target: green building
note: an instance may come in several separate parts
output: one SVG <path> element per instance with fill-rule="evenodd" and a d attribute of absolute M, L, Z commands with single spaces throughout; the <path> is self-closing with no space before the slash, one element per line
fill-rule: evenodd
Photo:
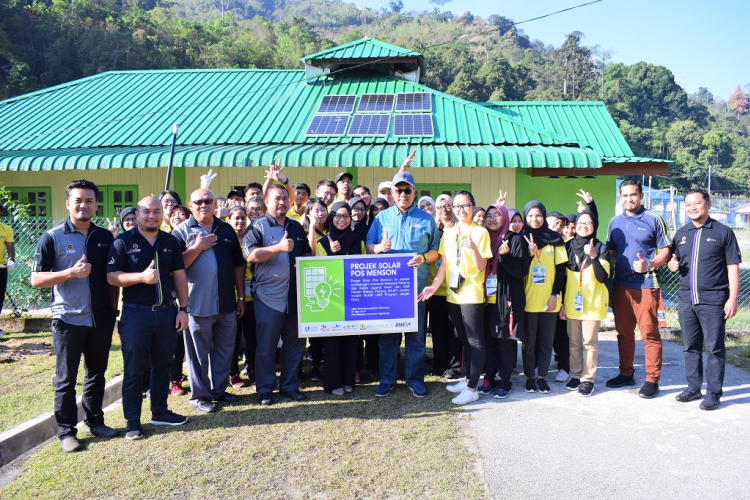
<path fill-rule="evenodd" d="M 220 195 L 255 180 L 262 183 L 268 163 L 279 160 L 293 183 L 304 182 L 311 186 L 344 170 L 352 173 L 355 183 L 369 186 L 374 192 L 381 181 L 389 180 L 412 149 L 419 151 L 412 168 L 421 195 L 470 189 L 481 206 L 496 200 L 498 189 L 509 192 L 507 205 L 520 207 L 531 198 L 543 201 L 551 211 L 574 212 L 579 187 L 591 191 L 600 202 L 603 221 L 615 214 L 612 201 L 617 175 L 666 174 L 667 161 L 635 157 L 602 102 L 469 102 L 435 90 L 419 83 L 426 68 L 421 54 L 366 38 L 303 58 L 305 70 L 265 70 L 243 69 L 106 72 L 0 102 L 0 181 L 20 199 L 30 202 L 34 215 L 65 218 L 64 187 L 71 179 L 87 178 L 101 186 L 100 216 L 112 216 L 144 195 L 163 191 L 169 159 L 173 123 L 179 123 L 171 187 L 183 195 L 199 187 L 199 177 L 211 169 L 219 175 L 210 187 Z"/>

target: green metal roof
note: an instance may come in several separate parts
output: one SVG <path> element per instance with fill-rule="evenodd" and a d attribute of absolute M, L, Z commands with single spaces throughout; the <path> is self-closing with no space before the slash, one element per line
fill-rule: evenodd
<path fill-rule="evenodd" d="M 219 145 L 177 146 L 173 165 L 189 167 L 195 166 L 220 167 L 267 165 L 277 158 L 284 166 L 307 167 L 321 166 L 342 167 L 367 167 L 372 166 L 399 167 L 414 148 L 419 152 L 414 167 L 465 167 L 484 166 L 506 168 L 598 168 L 602 166 L 600 155 L 589 149 L 561 146 L 526 146 L 401 144 L 397 145 L 371 144 L 302 144 L 274 145 L 268 144 L 233 146 Z M 157 167 L 168 165 L 169 146 L 141 146 L 29 151 L 14 151 L 0 154 L 0 171 L 35 171 Z"/>
<path fill-rule="evenodd" d="M 603 103 L 598 101 L 583 102 L 569 101 L 533 102 L 496 101 L 482 104 L 493 110 L 525 123 L 548 130 L 567 137 L 573 138 L 582 144 L 586 144 L 606 157 L 633 157 L 633 152 Z"/>
<path fill-rule="evenodd" d="M 302 61 L 330 59 L 330 60 L 347 59 L 377 59 L 393 57 L 416 57 L 421 59 L 422 55 L 418 52 L 406 50 L 407 49 L 376 40 L 365 37 L 364 38 L 301 58 Z"/>

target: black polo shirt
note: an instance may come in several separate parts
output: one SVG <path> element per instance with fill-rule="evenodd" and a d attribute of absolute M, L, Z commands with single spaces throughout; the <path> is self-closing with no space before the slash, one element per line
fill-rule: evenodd
<path fill-rule="evenodd" d="M 123 303 L 152 306 L 168 304 L 176 298 L 171 272 L 185 269 L 179 241 L 169 233 L 159 230 L 154 246 L 139 233 L 138 226 L 119 235 L 111 246 L 107 268 L 108 273 L 121 271 L 127 273 L 138 273 L 144 271 L 153 260 L 160 276 L 159 281 L 153 285 L 142 283 L 122 288 Z"/>
<path fill-rule="evenodd" d="M 288 253 L 282 253 L 265 262 L 253 266 L 252 292 L 266 305 L 280 312 L 287 312 L 289 306 L 296 309 L 296 285 L 295 266 L 297 257 L 312 254 L 307 236 L 300 223 L 287 217 L 283 224 L 279 224 L 269 213 L 264 217 L 257 219 L 245 233 L 243 244 L 247 256 L 256 248 L 272 246 L 279 243 L 286 230 L 289 238 L 294 240 L 293 250 Z"/>
<path fill-rule="evenodd" d="M 181 224 L 170 233 L 179 240 L 183 252 L 195 244 L 196 239 L 199 235 L 206 236 L 214 233 L 218 239 L 216 245 L 200 253 L 186 271 L 189 285 L 190 294 L 191 316 L 207 317 L 219 314 L 235 313 L 236 307 L 234 269 L 240 266 L 244 268 L 246 262 L 243 256 L 239 240 L 233 228 L 225 222 L 214 216 L 210 232 L 204 227 L 192 216 Z M 243 286 L 239 293 L 245 294 Z"/>
<path fill-rule="evenodd" d="M 64 222 L 43 233 L 37 244 L 32 267 L 33 272 L 55 272 L 72 268 L 85 254 L 87 263 L 91 264 L 91 272 L 87 278 L 75 278 L 69 279 L 54 286 L 51 304 L 52 316 L 72 325 L 83 326 L 94 326 L 98 317 L 105 318 L 114 314 L 110 297 L 110 289 L 106 276 L 106 270 L 108 254 L 114 238 L 108 230 L 91 223 L 86 236 L 79 232 L 68 218 Z"/>
<path fill-rule="evenodd" d="M 734 233 L 731 229 L 709 217 L 702 226 L 696 227 L 691 221 L 677 231 L 674 238 L 673 251 L 680 263 L 680 275 L 679 300 L 686 303 L 713 305 L 724 305 L 729 298 L 728 265 L 741 263 L 741 253 Z"/>

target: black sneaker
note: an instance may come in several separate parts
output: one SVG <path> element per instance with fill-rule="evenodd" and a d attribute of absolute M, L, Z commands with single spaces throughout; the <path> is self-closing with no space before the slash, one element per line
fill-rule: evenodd
<path fill-rule="evenodd" d="M 125 438 L 128 440 L 135 440 L 143 438 L 143 434 L 140 422 L 138 421 L 128 421 L 125 432 Z"/>
<path fill-rule="evenodd" d="M 625 376 L 621 374 L 611 379 L 606 382 L 606 386 L 612 388 L 620 388 L 626 386 L 635 386 L 636 384 L 635 380 L 633 375 L 629 376 Z"/>
<path fill-rule="evenodd" d="M 443 373 L 442 377 L 442 381 L 447 382 L 453 382 L 463 379 L 463 374 L 459 371 L 449 369 Z"/>
<path fill-rule="evenodd" d="M 532 378 L 530 378 L 526 380 L 525 391 L 528 393 L 535 393 L 537 390 L 536 380 Z"/>
<path fill-rule="evenodd" d="M 579 385 L 578 390 L 578 395 L 582 397 L 588 397 L 592 395 L 594 391 L 594 384 L 590 382 L 584 382 Z"/>
<path fill-rule="evenodd" d="M 165 425 L 176 426 L 184 424 L 188 421 L 188 417 L 180 415 L 168 410 L 168 411 L 161 413 L 152 415 L 151 423 L 156 426 Z"/>
<path fill-rule="evenodd" d="M 639 397 L 646 399 L 650 399 L 655 397 L 659 392 L 659 388 L 658 383 L 651 382 L 647 380 L 642 387 L 639 392 Z"/>
<path fill-rule="evenodd" d="M 301 393 L 299 389 L 295 389 L 290 391 L 279 391 L 280 395 L 288 398 L 294 401 L 302 401 L 308 398 L 302 393 Z"/>
<path fill-rule="evenodd" d="M 86 425 L 85 427 L 84 434 L 87 436 L 102 437 L 106 437 L 108 438 L 116 436 L 119 434 L 119 430 L 109 427 L 102 423 L 102 424 L 91 426 Z"/>
<path fill-rule="evenodd" d="M 676 401 L 683 403 L 688 402 L 702 398 L 702 393 L 699 391 L 695 391 L 688 389 L 686 389 L 676 396 L 675 397 Z"/>
<path fill-rule="evenodd" d="M 538 378 L 537 383 L 539 390 L 539 392 L 543 394 L 549 394 L 550 392 L 550 387 L 546 381 L 545 379 L 539 379 Z"/>
<path fill-rule="evenodd" d="M 581 383 L 580 379 L 576 378 L 571 378 L 569 382 L 565 386 L 567 390 L 573 391 L 578 389 L 581 384 Z"/>
<path fill-rule="evenodd" d="M 710 411 L 716 409 L 720 404 L 720 398 L 713 393 L 709 392 L 701 403 L 699 407 L 702 410 Z"/>

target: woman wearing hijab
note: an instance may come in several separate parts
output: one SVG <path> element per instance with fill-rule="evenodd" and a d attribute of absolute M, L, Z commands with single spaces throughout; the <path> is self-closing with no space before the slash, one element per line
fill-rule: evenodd
<path fill-rule="evenodd" d="M 434 280 L 430 286 L 425 287 L 418 299 L 422 301 L 429 299 L 444 280 L 448 282 L 448 312 L 463 344 L 465 361 L 464 366 L 465 379 L 447 387 L 449 391 L 458 394 L 451 402 L 458 405 L 468 404 L 480 398 L 477 392 L 480 376 L 485 364 L 484 335 L 484 305 L 485 299 L 484 288 L 487 260 L 492 257 L 489 235 L 486 229 L 478 226 L 472 219 L 475 203 L 472 193 L 461 189 L 455 194 L 453 210 L 459 223 L 446 230 L 440 243 L 441 264 Z"/>
<path fill-rule="evenodd" d="M 370 206 L 369 216 L 367 222 L 368 230 L 372 225 L 376 217 L 379 212 L 389 208 L 389 205 L 387 200 L 381 197 L 377 197 L 372 199 Z"/>
<path fill-rule="evenodd" d="M 444 280 L 434 294 L 427 302 L 426 306 L 432 338 L 433 348 L 433 365 L 432 374 L 441 377 L 447 382 L 453 382 L 459 380 L 462 376 L 463 354 L 462 344 L 457 335 L 447 310 L 447 284 Z M 453 212 L 453 200 L 449 195 L 441 194 L 436 201 L 436 220 L 441 239 L 445 230 L 454 226 L 457 222 Z M 442 257 L 430 264 L 428 283 L 434 281 Z"/>
<path fill-rule="evenodd" d="M 326 360 L 323 379 L 325 392 L 339 396 L 353 392 L 355 380 L 357 345 L 358 336 L 354 335 L 326 337 L 322 339 Z M 351 229 L 351 208 L 347 202 L 341 201 L 332 205 L 328 220 L 329 233 L 318 240 L 316 255 L 321 256 L 344 255 L 359 255 L 365 253 L 365 242 Z"/>
<path fill-rule="evenodd" d="M 353 197 L 348 202 L 351 209 L 351 229 L 357 236 L 362 238 L 362 241 L 365 241 L 368 229 L 367 222 L 367 207 L 364 200 L 359 197 Z"/>
<path fill-rule="evenodd" d="M 473 219 L 476 224 L 481 227 L 485 227 L 486 215 L 486 209 L 482 207 L 477 207 L 474 214 Z"/>
<path fill-rule="evenodd" d="M 436 217 L 436 208 L 435 201 L 429 196 L 422 196 L 418 201 L 417 206 L 422 210 L 428 213 L 434 218 Z"/>
<path fill-rule="evenodd" d="M 510 222 L 508 209 L 501 205 L 491 205 L 486 211 L 486 228 L 489 232 L 492 255 L 487 268 L 485 286 L 487 305 L 485 309 L 485 347 L 486 355 L 484 384 L 479 390 L 479 394 L 488 394 L 495 388 L 494 398 L 503 399 L 509 395 L 512 385 L 510 380 L 517 356 L 517 340 L 523 340 L 524 309 L 526 304 L 524 289 L 524 278 L 528 273 L 530 260 L 526 243 L 520 235 L 509 230 Z M 513 332 L 510 331 L 511 309 L 513 313 Z"/>
<path fill-rule="evenodd" d="M 310 198 L 306 203 L 302 221 L 303 230 L 306 232 L 313 255 L 316 255 L 317 241 L 321 238 L 327 235 L 329 229 L 328 224 L 328 210 L 322 198 L 317 197 L 315 198 Z M 320 369 L 323 358 L 323 344 L 320 338 L 310 338 L 309 341 L 308 353 L 311 358 L 311 365 L 310 378 L 313 380 L 321 380 Z M 300 364 L 300 380 L 302 372 L 302 364 Z"/>
<path fill-rule="evenodd" d="M 609 275 L 610 267 L 609 254 L 605 245 L 596 238 L 598 219 L 593 212 L 586 210 L 577 215 L 575 236 L 567 242 L 568 262 L 566 267 L 567 281 L 564 297 L 564 304 L 559 313 L 560 319 L 567 319 L 570 353 L 571 379 L 565 387 L 570 390 L 578 390 L 579 396 L 588 397 L 593 393 L 597 364 L 598 331 L 602 320 L 606 317 L 609 300 L 609 293 L 605 283 Z"/>
<path fill-rule="evenodd" d="M 520 234 L 523 229 L 523 219 L 521 214 L 515 209 L 511 208 L 512 209 L 508 209 L 510 221 L 510 231 Z"/>
<path fill-rule="evenodd" d="M 527 378 L 525 390 L 530 393 L 536 392 L 538 386 L 540 393 L 547 394 L 551 391 L 545 379 L 550 365 L 556 322 L 561 303 L 560 294 L 563 290 L 568 258 L 562 236 L 548 227 L 546 219 L 547 215 L 545 207 L 541 202 L 534 200 L 526 204 L 524 211 L 524 223 L 523 236 L 528 245 L 528 251 L 531 258 L 531 264 L 525 280 L 525 293 L 526 297 L 524 339 L 522 352 L 524 373 Z M 539 346 L 538 357 L 535 352 L 537 342 Z M 538 376 L 535 376 L 535 368 L 538 368 Z"/>

